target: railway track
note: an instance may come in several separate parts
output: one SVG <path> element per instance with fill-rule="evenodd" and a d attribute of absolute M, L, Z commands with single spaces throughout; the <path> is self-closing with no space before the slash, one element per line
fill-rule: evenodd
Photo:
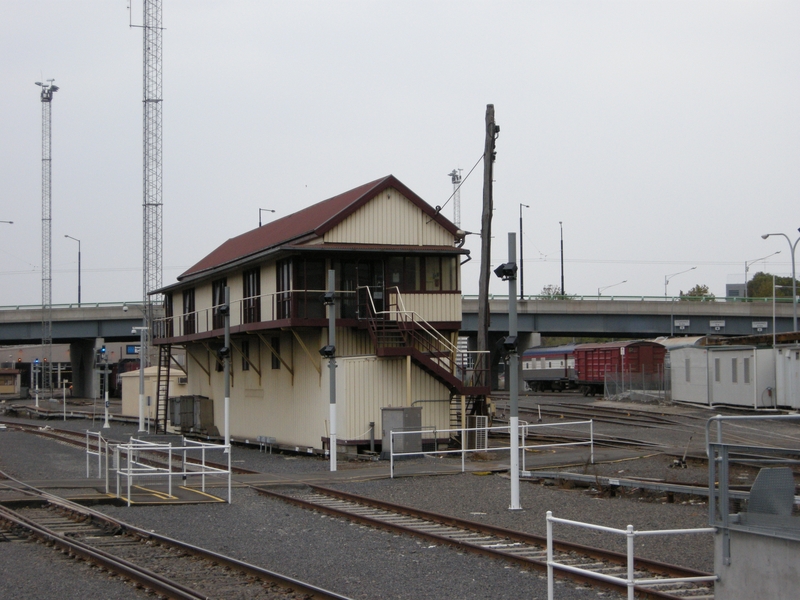
<path fill-rule="evenodd" d="M 345 597 L 300 581 L 188 544 L 129 525 L 100 513 L 30 487 L 26 486 L 27 499 L 17 509 L 0 505 L 0 532 L 10 541 L 37 540 L 74 558 L 91 562 L 102 569 L 114 572 L 137 586 L 163 597 L 180 599 L 233 598 L 282 600 L 299 599 L 346 599 Z M 2 473 L 2 478 L 12 480 L 18 485 L 25 485 Z"/>
<path fill-rule="evenodd" d="M 254 487 L 259 493 L 308 509 L 383 529 L 423 538 L 436 543 L 445 544 L 533 569 L 547 571 L 546 538 L 398 505 L 319 486 L 307 485 L 280 491 Z M 627 557 L 623 554 L 566 542 L 555 542 L 554 559 L 559 563 L 625 578 Z M 663 584 L 636 588 L 637 598 L 713 600 L 713 584 L 695 583 Z M 661 578 L 696 577 L 710 575 L 704 572 L 650 560 L 637 558 L 635 562 L 638 577 Z M 559 576 L 585 584 L 626 592 L 626 587 L 559 570 Z"/>

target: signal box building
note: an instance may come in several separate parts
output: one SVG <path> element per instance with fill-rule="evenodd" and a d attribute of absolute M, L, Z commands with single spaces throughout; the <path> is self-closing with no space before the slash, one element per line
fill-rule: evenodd
<path fill-rule="evenodd" d="M 223 361 L 218 354 L 224 339 L 224 316 L 220 311 L 226 286 L 230 295 L 231 366 L 230 434 L 237 441 L 275 438 L 273 443 L 306 450 L 327 448 L 329 437 L 329 367 L 319 350 L 328 343 L 328 321 L 324 297 L 329 269 L 335 272 L 337 440 L 345 448 L 369 443 L 371 422 L 379 432 L 382 407 L 422 407 L 422 426 L 442 430 L 451 427 L 451 406 L 489 393 L 481 360 L 457 352 L 457 337 L 461 322 L 460 262 L 469 251 L 462 248 L 464 233 L 393 176 L 386 176 L 227 240 L 177 278 L 178 282 L 159 291 L 165 298 L 165 318 L 154 324 L 154 341 L 160 348 L 160 378 L 167 382 L 171 347 L 185 346 L 188 395 L 211 400 L 213 423 L 194 423 L 196 430 L 223 431 Z M 159 383 L 158 413 L 161 423 L 167 422 L 166 392 Z"/>

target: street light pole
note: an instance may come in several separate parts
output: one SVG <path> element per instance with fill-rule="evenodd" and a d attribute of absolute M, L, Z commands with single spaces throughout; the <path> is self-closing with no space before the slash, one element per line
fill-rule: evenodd
<path fill-rule="evenodd" d="M 787 235 L 783 233 L 769 233 L 761 236 L 763 240 L 771 236 L 779 235 L 784 237 L 787 241 L 791 249 L 792 269 L 792 286 L 793 308 L 793 330 L 795 333 L 798 329 L 797 316 L 797 300 L 796 281 L 795 258 L 795 250 L 800 239 L 800 236 L 793 244 Z"/>
<path fill-rule="evenodd" d="M 561 221 L 559 221 L 560 231 L 560 243 L 561 265 L 561 295 L 565 297 L 564 282 L 564 257 L 563 234 L 563 226 Z"/>
<path fill-rule="evenodd" d="M 627 282 L 627 280 L 623 280 L 623 281 L 613 284 L 604 287 L 598 288 L 598 296 L 601 296 L 602 291 L 603 291 L 612 287 L 614 287 L 623 284 Z"/>
<path fill-rule="evenodd" d="M 259 227 L 263 226 L 262 225 L 261 213 L 264 212 L 268 212 L 275 213 L 276 211 L 277 210 L 269 209 L 265 209 L 259 208 Z"/>
<path fill-rule="evenodd" d="M 750 261 L 745 261 L 745 268 L 744 291 L 744 296 L 746 300 L 748 297 L 748 292 L 747 288 L 748 278 L 749 266 L 760 261 L 765 260 L 770 257 L 775 255 L 780 254 L 781 251 L 776 251 L 776 252 L 761 258 Z"/>
<path fill-rule="evenodd" d="M 525 204 L 520 203 L 520 238 L 519 242 L 520 250 L 519 258 L 520 268 L 520 300 L 524 300 L 524 265 L 523 242 L 523 219 L 522 208 L 530 208 L 530 206 Z"/>
<path fill-rule="evenodd" d="M 679 272 L 667 275 L 665 275 L 665 298 L 667 298 L 667 292 L 668 284 L 671 279 L 676 276 L 696 269 L 697 267 L 695 266 L 691 268 L 680 272 Z"/>
<path fill-rule="evenodd" d="M 65 234 L 65 238 L 72 239 L 78 243 L 78 305 L 80 308 L 81 302 L 81 240 Z"/>

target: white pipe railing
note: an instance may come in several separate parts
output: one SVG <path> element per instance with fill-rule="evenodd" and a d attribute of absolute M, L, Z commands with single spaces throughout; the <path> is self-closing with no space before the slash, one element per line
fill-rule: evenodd
<path fill-rule="evenodd" d="M 206 492 L 206 475 L 227 475 L 227 502 L 231 503 L 231 452 L 227 452 L 227 469 L 216 468 L 206 464 L 206 450 L 223 451 L 229 450 L 229 446 L 195 441 L 182 438 L 182 446 L 174 446 L 170 443 L 158 443 L 132 438 L 129 443 L 114 446 L 114 457 L 116 476 L 116 497 L 120 498 L 121 478 L 125 478 L 127 486 L 126 499 L 129 507 L 131 503 L 131 489 L 134 479 L 144 477 L 167 477 L 167 495 L 172 498 L 172 477 L 179 474 L 185 482 L 189 476 L 199 476 L 201 480 L 201 491 Z M 167 466 L 163 467 L 145 463 L 141 457 L 141 453 L 158 453 L 167 455 Z M 198 464 L 187 461 L 187 454 L 197 452 L 201 458 Z M 173 469 L 173 455 L 182 457 L 180 469 Z"/>
<path fill-rule="evenodd" d="M 508 432 L 510 436 L 510 425 L 505 426 L 446 429 L 425 429 L 406 431 L 389 431 L 390 477 L 394 479 L 394 457 L 399 456 L 415 456 L 453 454 L 461 454 L 461 472 L 465 472 L 466 455 L 469 453 L 482 452 L 510 451 L 512 445 L 470 449 L 466 448 L 466 432 L 481 432 L 486 434 L 487 438 L 490 431 Z M 577 446 L 589 446 L 592 464 L 594 459 L 593 444 L 593 422 L 589 420 L 572 422 L 547 424 L 520 424 L 518 435 L 524 436 L 522 442 L 519 447 L 523 454 L 523 470 L 525 470 L 524 456 L 525 450 Z M 447 450 L 439 450 L 435 448 L 429 451 L 423 451 L 420 443 L 420 450 L 396 452 L 394 448 L 395 444 L 395 436 L 417 435 L 421 437 L 425 434 L 434 433 L 434 447 L 436 444 L 437 434 L 448 434 L 452 432 L 461 433 L 461 449 Z M 588 423 L 590 427 L 589 439 L 584 441 L 554 443 L 548 444 L 526 444 L 525 441 L 530 429 L 546 427 L 561 427 Z"/>
<path fill-rule="evenodd" d="M 629 524 L 625 530 L 587 523 L 552 517 L 552 511 L 547 511 L 546 515 L 547 525 L 547 563 L 548 585 L 548 600 L 554 600 L 554 568 L 617 584 L 627 586 L 627 600 L 634 600 L 635 586 L 656 585 L 661 585 L 673 583 L 715 581 L 719 578 L 715 575 L 677 578 L 635 578 L 635 569 L 634 542 L 635 537 L 663 535 L 674 535 L 708 533 L 716 533 L 716 528 L 711 527 L 705 528 L 637 531 Z M 561 563 L 554 560 L 553 545 L 553 523 L 559 523 L 597 531 L 626 536 L 627 548 L 626 554 L 627 562 L 627 574 L 626 579 Z"/>

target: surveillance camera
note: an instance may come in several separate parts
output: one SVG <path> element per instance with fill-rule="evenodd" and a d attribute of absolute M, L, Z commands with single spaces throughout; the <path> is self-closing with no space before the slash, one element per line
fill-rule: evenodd
<path fill-rule="evenodd" d="M 128 309 L 127 305 L 123 305 L 122 309 L 124 313 L 128 311 Z"/>

